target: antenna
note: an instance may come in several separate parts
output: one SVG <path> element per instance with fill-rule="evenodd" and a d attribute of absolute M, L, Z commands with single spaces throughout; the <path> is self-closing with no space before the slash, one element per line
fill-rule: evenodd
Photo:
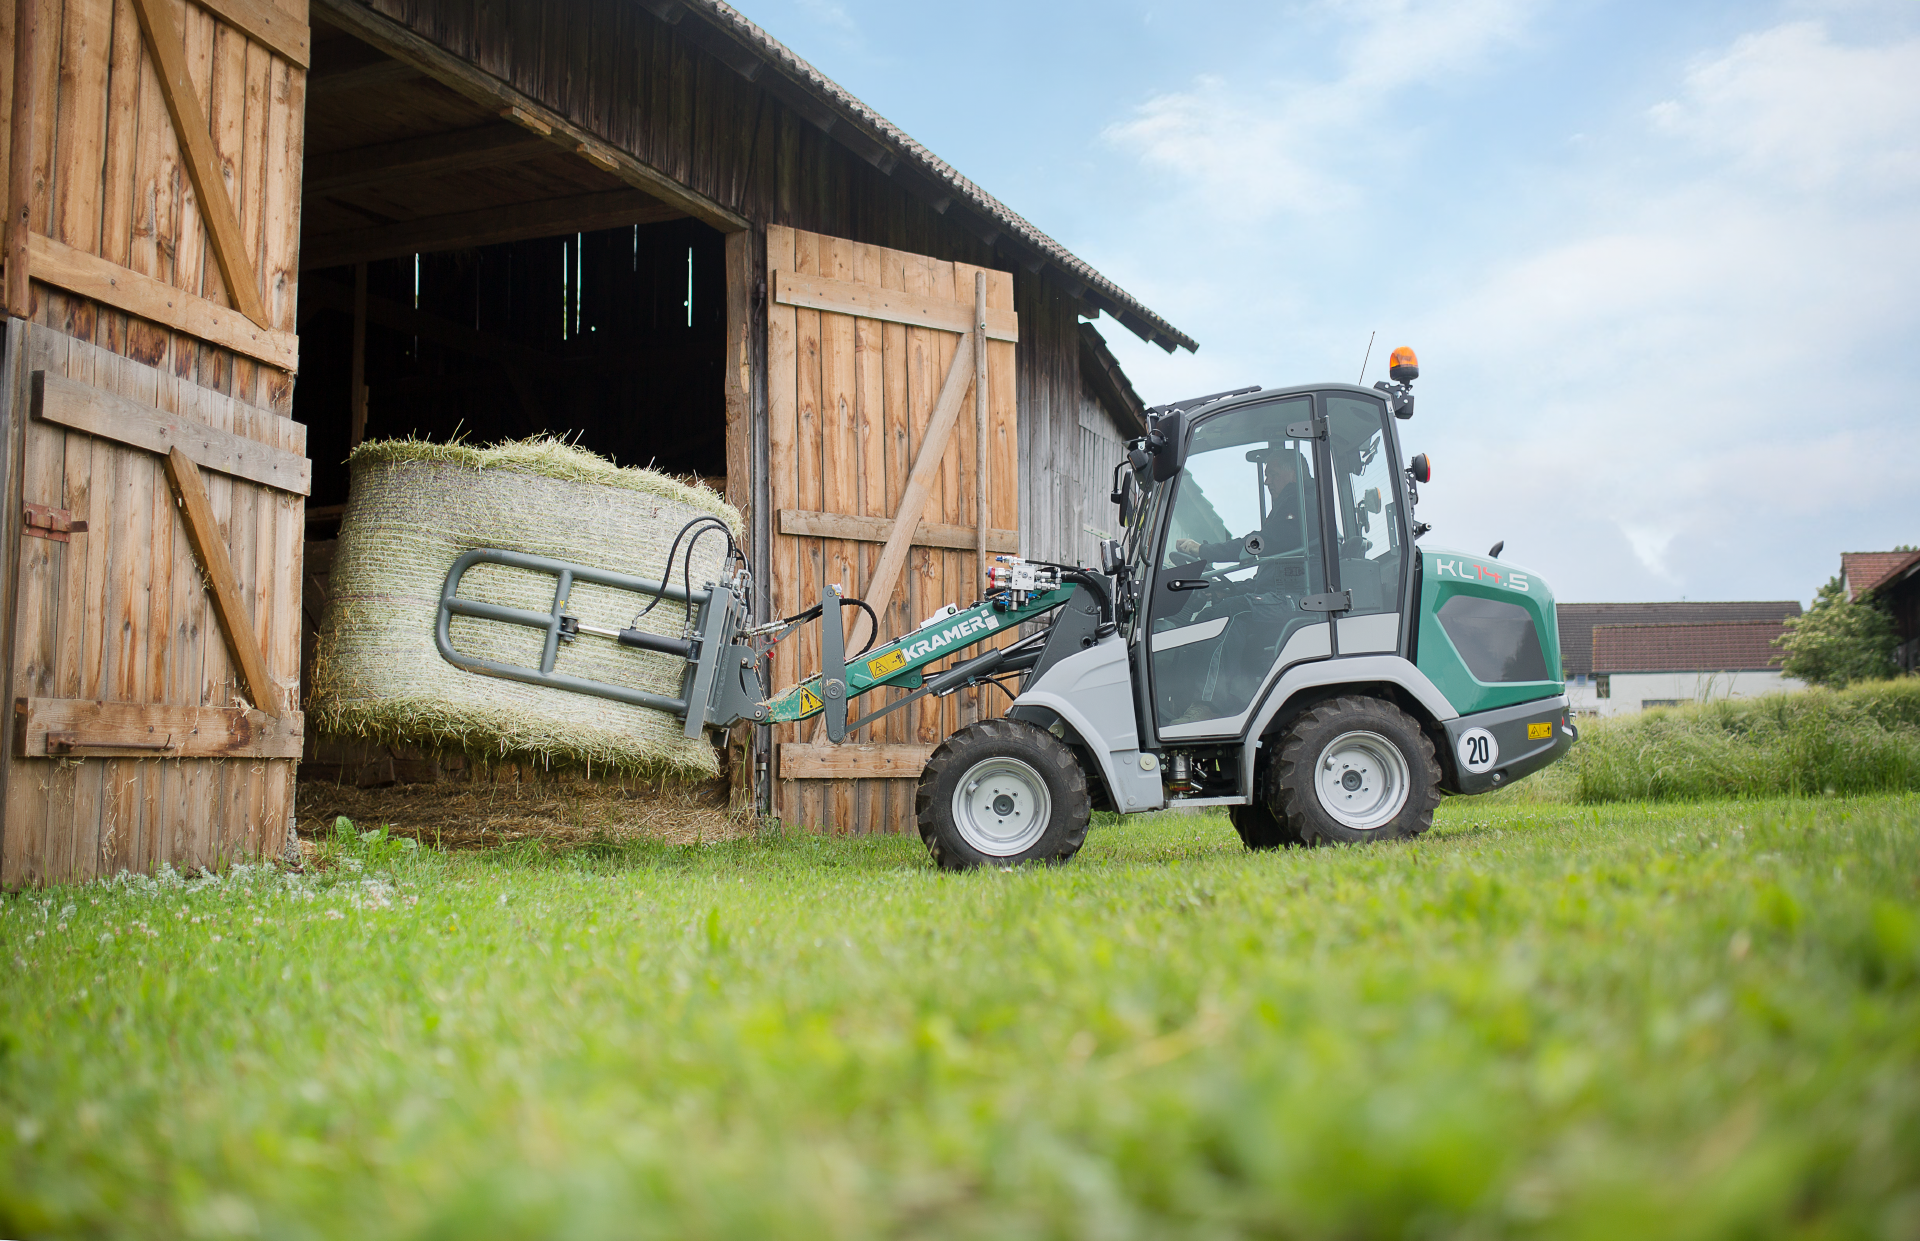
<path fill-rule="evenodd" d="M 1364 385 L 1364 376 L 1367 365 L 1370 360 L 1371 347 L 1377 335 L 1377 329 L 1373 332 L 1370 332 L 1369 340 L 1366 352 L 1363 358 L 1363 366 L 1360 378 L 1356 381 L 1357 385 Z"/>

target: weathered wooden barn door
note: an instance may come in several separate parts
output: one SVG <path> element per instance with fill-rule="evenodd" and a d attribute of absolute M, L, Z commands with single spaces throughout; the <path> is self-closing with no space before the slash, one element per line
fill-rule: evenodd
<path fill-rule="evenodd" d="M 302 720 L 297 708 L 300 565 L 308 473 L 304 427 L 290 420 L 303 95 L 308 32 L 304 0 L 23 0 L 9 5 L 15 54 L 8 89 L 5 387 L 0 387 L 7 466 L 0 546 L 5 548 L 8 700 L 0 880 L 9 886 L 282 853 L 286 846 Z"/>
<path fill-rule="evenodd" d="M 966 605 L 981 596 L 977 557 L 979 470 L 985 469 L 989 553 L 1018 551 L 1019 495 L 1014 349 L 1018 334 L 1011 274 L 776 226 L 768 232 L 769 485 L 774 515 L 772 606 L 787 616 L 818 603 L 825 581 L 873 604 L 885 636 L 902 633 L 948 602 Z M 933 747 L 967 721 L 1000 713 L 1005 701 L 981 701 L 989 689 L 918 701 L 831 747 L 810 723 L 776 731 L 776 812 L 789 823 L 834 831 L 911 831 L 914 781 Z M 985 272 L 987 313 L 985 462 L 976 428 L 971 345 L 977 272 Z M 776 689 L 818 671 L 817 639 L 810 630 L 778 647 L 773 671 Z M 902 522 L 913 532 L 892 589 L 876 581 L 889 537 Z M 963 357 L 947 405 L 959 400 L 959 416 L 934 432 L 934 453 L 926 453 L 929 425 L 959 353 Z M 901 503 L 916 472 L 928 483 L 922 512 L 902 512 Z"/>

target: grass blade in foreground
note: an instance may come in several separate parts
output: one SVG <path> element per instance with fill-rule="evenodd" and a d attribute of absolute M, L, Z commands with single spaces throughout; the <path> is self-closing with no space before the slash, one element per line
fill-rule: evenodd
<path fill-rule="evenodd" d="M 315 877 L 249 869 L 217 883 L 92 885 L 6 899 L 0 1083 L 0 1235 L 594 1237 L 1642 1235 L 1912 1237 L 1920 1211 L 1920 797 L 1599 809 L 1451 802 L 1431 838 L 1395 847 L 1247 856 L 1220 819 L 1167 817 L 1100 827 L 1071 867 L 944 877 L 907 840 L 767 840 L 698 848 L 589 847 L 561 855 L 401 853 Z"/>

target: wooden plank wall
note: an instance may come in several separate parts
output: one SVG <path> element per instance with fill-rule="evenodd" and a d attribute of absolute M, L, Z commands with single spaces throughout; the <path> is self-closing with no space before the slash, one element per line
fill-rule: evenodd
<path fill-rule="evenodd" d="M 24 424 L 23 502 L 67 509 L 89 528 L 66 542 L 21 537 L 17 550 L 13 695 L 27 697 L 226 707 L 244 695 L 157 455 L 33 418 Z M 0 880 L 7 886 L 73 880 L 170 864 L 181 869 L 282 852 L 292 809 L 294 762 L 289 759 L 32 759 L 8 756 Z M 302 501 L 298 496 L 209 471 L 204 476 L 215 517 L 226 536 L 241 594 L 283 699 L 270 709 L 283 712 L 297 707 Z M 304 426 L 114 352 L 35 324 L 11 370 L 13 409 L 26 412 L 32 372 L 42 370 L 294 453 L 304 452 Z"/>
<path fill-rule="evenodd" d="M 36 279 L 9 366 L 10 390 L 0 394 L 9 449 L 23 465 L 5 500 L 67 509 L 89 528 L 65 543 L 22 537 L 5 549 L 14 575 L 10 696 L 230 707 L 241 689 L 157 455 L 31 419 L 28 394 L 34 370 L 68 377 L 179 416 L 304 455 L 304 428 L 290 420 L 292 373 Z M 16 101 L 8 72 L 6 106 L 32 108 L 34 177 L 28 228 L 60 246 L 225 307 L 230 302 L 132 0 L 32 0 L 40 5 L 41 56 L 33 99 Z M 182 868 L 283 851 L 293 806 L 290 760 L 24 759 L 7 754 L 0 882 L 13 886 L 172 865 Z M 153 0 L 171 16 L 271 329 L 294 328 L 305 73 L 299 65 L 191 2 Z M 209 472 L 205 484 L 270 670 L 292 708 L 297 681 L 301 498 Z M 288 26 L 306 27 L 305 0 L 266 0 Z"/>
<path fill-rule="evenodd" d="M 131 0 L 38 0 L 42 7 L 42 95 L 34 101 L 36 183 L 31 229 L 81 251 L 226 305 L 227 299 L 151 59 L 147 54 Z M 186 0 L 155 0 L 169 7 L 183 38 L 189 73 L 208 115 L 213 141 L 273 329 L 294 330 L 305 73 L 299 66 Z M 290 409 L 293 374 L 38 282 L 31 320 L 217 392 L 285 414 Z M 279 0 L 277 7 L 305 26 L 306 0 Z"/>
<path fill-rule="evenodd" d="M 958 334 L 776 303 L 769 306 L 769 426 L 772 508 L 893 519 L 959 340 Z M 971 304 L 978 267 L 777 227 L 768 239 L 770 267 Z M 776 808 L 786 822 L 837 831 L 912 831 L 914 779 L 779 779 Z M 791 615 L 820 601 L 824 582 L 844 583 L 851 595 L 862 595 L 882 553 L 877 542 L 775 535 L 772 602 L 779 615 Z M 945 603 L 969 604 L 982 594 L 974 552 L 915 547 L 891 600 L 871 602 L 886 634 L 902 634 Z M 994 341 L 988 347 L 989 526 L 1009 530 L 1019 524 L 1013 343 Z M 931 746 L 971 720 L 1000 714 L 1005 701 L 989 688 L 940 699 L 928 697 L 848 736 L 851 743 Z M 972 528 L 978 520 L 974 480 L 978 465 L 971 396 L 941 462 L 939 480 L 921 519 Z M 811 629 L 775 649 L 775 684 L 788 685 L 819 672 L 817 638 Z M 1012 303 L 1012 280 L 1005 272 L 987 271 L 989 308 Z M 814 738 L 816 724 L 776 728 L 776 742 L 784 745 Z M 861 702 L 868 711 L 886 701 L 877 694 Z"/>

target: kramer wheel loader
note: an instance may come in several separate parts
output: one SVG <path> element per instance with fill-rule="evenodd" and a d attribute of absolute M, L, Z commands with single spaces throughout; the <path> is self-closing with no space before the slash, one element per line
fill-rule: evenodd
<path fill-rule="evenodd" d="M 1563 686 L 1553 596 L 1538 576 L 1494 558 L 1418 546 L 1417 489 L 1432 473 L 1424 455 L 1403 466 L 1397 425 L 1413 415 L 1417 359 L 1403 348 L 1391 356 L 1391 383 L 1239 389 L 1158 407 L 1113 474 L 1123 537 L 1104 542 L 1097 569 L 998 557 L 977 603 L 945 607 L 911 633 L 847 657 L 841 608 L 867 605 L 828 585 L 820 606 L 767 625 L 750 623 L 751 580 L 736 549 L 726 582 L 673 583 L 674 551 L 659 582 L 508 550 L 474 549 L 455 563 L 443 586 L 436 637 L 443 658 L 470 671 L 631 702 L 679 717 L 689 738 L 739 722 L 781 723 L 821 716 L 830 742 L 921 697 L 994 681 L 1014 695 L 1005 717 L 970 724 L 938 746 L 918 781 L 917 824 L 932 857 L 945 869 L 1068 859 L 1082 846 L 1094 808 L 1136 813 L 1178 806 L 1223 806 L 1248 849 L 1409 838 L 1427 830 L 1442 792 L 1469 794 L 1498 788 L 1554 762 L 1576 739 Z M 605 640 L 684 665 L 679 695 L 646 692 L 555 671 L 561 645 Z M 576 581 L 685 605 L 687 622 L 680 638 L 576 617 L 566 609 Z M 507 665 L 458 651 L 450 624 L 454 616 L 543 630 L 541 665 Z M 549 611 L 507 607 L 461 596 L 466 572 L 483 564 L 552 575 L 557 585 Z M 770 696 L 761 678 L 771 646 L 818 619 L 822 673 Z M 1038 632 L 982 654 L 956 655 L 1029 622 L 1046 622 Z M 912 692 L 865 715 L 853 710 L 857 699 L 883 686 Z M 681 532 L 693 540 L 726 528 L 709 517 Z"/>

